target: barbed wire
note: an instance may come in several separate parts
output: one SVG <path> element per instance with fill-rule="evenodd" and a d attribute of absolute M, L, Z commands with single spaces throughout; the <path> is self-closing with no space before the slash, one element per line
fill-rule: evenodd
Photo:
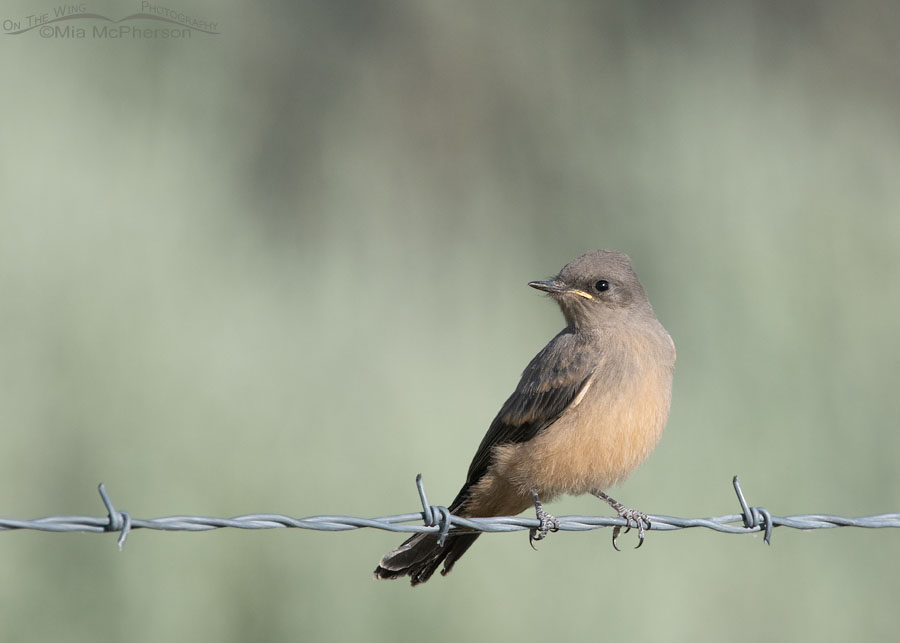
<path fill-rule="evenodd" d="M 15 530 L 31 530 L 53 532 L 119 532 L 117 543 L 120 550 L 131 531 L 138 529 L 169 531 L 205 531 L 224 528 L 251 529 L 293 528 L 323 531 L 341 531 L 368 528 L 397 532 L 431 532 L 441 534 L 443 540 L 452 529 L 475 530 L 481 532 L 506 532 L 539 528 L 538 519 L 521 517 L 465 518 L 451 514 L 446 507 L 429 505 L 420 473 L 416 482 L 423 511 L 372 518 L 337 515 L 323 515 L 297 518 L 276 514 L 250 514 L 228 518 L 182 515 L 148 519 L 133 519 L 128 512 L 115 509 L 103 483 L 99 484 L 99 492 L 107 511 L 106 517 L 74 516 L 57 516 L 26 520 L 0 518 L 0 531 Z M 745 499 L 738 477 L 734 475 L 733 486 L 741 507 L 741 513 L 705 518 L 684 518 L 662 515 L 648 515 L 651 531 L 668 531 L 699 527 L 730 534 L 764 533 L 764 542 L 770 544 L 775 526 L 804 530 L 843 527 L 878 528 L 900 528 L 900 513 L 890 513 L 852 518 L 826 514 L 775 516 L 763 507 L 750 507 Z M 624 518 L 617 517 L 572 515 L 558 518 L 560 531 L 584 531 L 607 527 L 628 527 Z M 405 524 L 420 520 L 424 524 Z"/>

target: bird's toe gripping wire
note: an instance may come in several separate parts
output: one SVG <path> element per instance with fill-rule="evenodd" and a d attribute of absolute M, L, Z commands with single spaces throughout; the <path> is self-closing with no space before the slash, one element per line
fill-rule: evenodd
<path fill-rule="evenodd" d="M 645 513 L 632 509 L 626 507 L 622 507 L 622 511 L 618 510 L 619 516 L 626 520 L 626 528 L 625 533 L 628 533 L 632 528 L 632 523 L 638 530 L 638 535 L 639 541 L 635 548 L 636 550 L 644 544 L 645 532 L 651 525 L 649 518 Z M 613 528 L 612 540 L 613 546 L 617 551 L 620 551 L 617 545 L 617 538 L 622 527 L 618 525 Z"/>
<path fill-rule="evenodd" d="M 617 501 L 601 491 L 596 491 L 592 494 L 609 504 L 616 511 L 618 515 L 626 521 L 625 528 L 625 533 L 629 533 L 632 528 L 637 528 L 639 541 L 635 548 L 636 550 L 644 544 L 645 532 L 651 528 L 651 522 L 648 516 L 643 512 L 626 507 Z M 617 544 L 617 539 L 621 532 L 621 525 L 618 525 L 613 528 L 612 537 L 612 542 L 613 546 L 616 551 L 621 551 Z"/>
<path fill-rule="evenodd" d="M 532 489 L 531 493 L 536 512 L 536 516 L 539 522 L 539 527 L 529 529 L 529 543 L 533 549 L 536 549 L 533 542 L 539 541 L 546 537 L 548 532 L 557 532 L 560 527 L 559 520 L 545 511 L 540 501 L 536 490 Z"/>

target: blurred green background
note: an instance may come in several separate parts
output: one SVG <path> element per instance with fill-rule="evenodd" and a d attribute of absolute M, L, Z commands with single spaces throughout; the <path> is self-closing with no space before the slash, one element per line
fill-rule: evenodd
<path fill-rule="evenodd" d="M 650 513 L 700 517 L 737 512 L 730 476 L 740 473 L 749 501 L 779 514 L 825 512 L 858 516 L 899 510 L 900 366 L 900 9 L 895 3 L 423 2 L 220 2 L 189 0 L 164 6 L 217 23 L 220 35 L 195 33 L 187 40 L 76 39 L 0 34 L 3 126 L 0 227 L 0 515 L 16 518 L 105 512 L 94 488 L 105 481 L 117 507 L 143 518 L 184 513 L 223 516 L 255 512 L 373 516 L 416 511 L 415 473 L 423 472 L 432 503 L 449 503 L 488 424 L 532 355 L 563 325 L 560 313 L 525 282 L 555 274 L 569 259 L 598 246 L 627 251 L 679 352 L 672 415 L 660 447 L 614 496 Z M 524 533 L 484 536 L 451 575 L 418 588 L 371 580 L 371 569 L 402 536 L 369 530 L 335 534 L 291 530 L 191 533 L 134 532 L 118 554 L 114 535 L 0 533 L 0 622 L 7 641 L 310 640 L 664 639 L 689 641 L 885 638 L 895 634 L 900 536 L 895 530 L 776 531 L 772 548 L 758 536 L 727 536 L 699 530 L 651 534 L 640 552 L 611 550 L 608 530 L 552 535 L 533 553 Z M 556 515 L 610 513 L 589 496 L 552 504 Z M 140 10 L 139 3 L 90 2 L 86 9 L 117 19 Z M 18 20 L 55 6 L 13 0 L 0 18 Z"/>

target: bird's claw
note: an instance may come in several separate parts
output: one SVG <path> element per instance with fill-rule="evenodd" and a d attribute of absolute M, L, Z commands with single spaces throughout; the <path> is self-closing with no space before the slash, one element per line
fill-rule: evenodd
<path fill-rule="evenodd" d="M 616 510 L 620 517 L 625 519 L 626 523 L 626 527 L 625 534 L 631 531 L 633 522 L 633 527 L 638 529 L 639 542 L 634 549 L 638 549 L 643 545 L 645 536 L 645 531 L 651 528 L 651 523 L 648 517 L 645 513 L 619 505 Z M 613 546 L 616 551 L 621 551 L 617 545 L 617 539 L 621 531 L 621 525 L 614 526 L 612 534 L 612 542 Z"/>
<path fill-rule="evenodd" d="M 625 519 L 626 534 L 634 527 L 638 529 L 639 542 L 635 549 L 640 548 L 644 541 L 645 531 L 651 529 L 651 523 L 648 516 L 645 513 L 626 507 L 602 491 L 596 490 L 591 493 L 597 497 L 603 500 L 613 508 L 621 518 Z M 615 550 L 620 551 L 617 545 L 617 539 L 621 531 L 621 524 L 614 527 L 612 534 L 612 543 Z"/>
<path fill-rule="evenodd" d="M 560 524 L 558 519 L 542 510 L 538 515 L 538 519 L 541 524 L 536 528 L 531 528 L 529 532 L 529 543 L 532 548 L 536 550 L 534 546 L 534 541 L 539 541 L 545 538 L 548 532 L 556 532 L 560 529 Z"/>
<path fill-rule="evenodd" d="M 539 522 L 539 527 L 529 529 L 529 543 L 532 549 L 536 549 L 533 542 L 539 541 L 545 538 L 548 532 L 557 532 L 560 528 L 559 520 L 545 511 L 538 498 L 536 491 L 532 490 L 532 495 L 536 512 L 536 516 Z"/>

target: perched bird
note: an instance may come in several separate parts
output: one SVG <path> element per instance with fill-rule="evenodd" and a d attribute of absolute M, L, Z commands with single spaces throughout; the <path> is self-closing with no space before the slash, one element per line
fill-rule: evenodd
<path fill-rule="evenodd" d="M 539 540 L 559 527 L 558 521 L 546 512 L 541 504 L 563 494 L 593 494 L 606 502 L 639 531 L 639 547 L 650 524 L 646 514 L 625 507 L 604 492 L 626 478 L 648 455 L 659 439 L 669 414 L 675 349 L 669 334 L 660 324 L 626 254 L 598 249 L 574 259 L 551 281 L 533 281 L 527 285 L 547 293 L 559 304 L 567 325 L 528 364 L 519 383 L 490 426 L 471 463 L 465 483 L 448 509 L 462 518 L 516 515 L 533 504 L 541 527 L 531 530 L 530 540 Z M 427 581 L 443 562 L 442 576 L 448 573 L 480 534 L 453 530 L 441 547 L 437 533 L 418 533 L 384 556 L 374 573 L 376 578 L 387 579 L 410 576 L 412 586 Z M 614 547 L 619 530 L 617 526 L 612 534 Z"/>

